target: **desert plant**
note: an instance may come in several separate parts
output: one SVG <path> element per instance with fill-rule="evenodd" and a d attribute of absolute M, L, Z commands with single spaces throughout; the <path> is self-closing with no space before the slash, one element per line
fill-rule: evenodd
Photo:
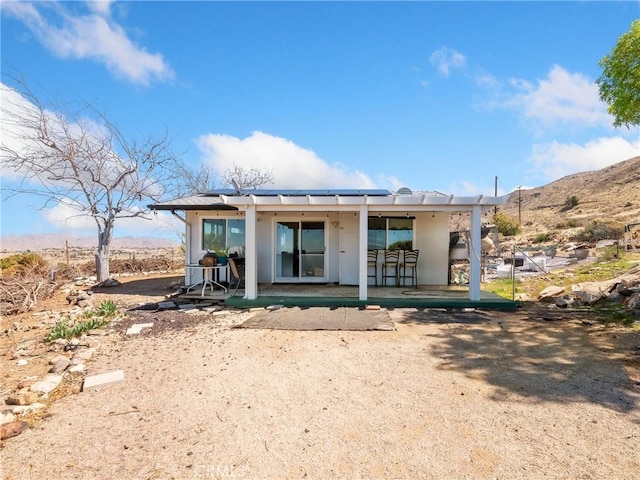
<path fill-rule="evenodd" d="M 551 239 L 551 235 L 548 231 L 543 233 L 537 234 L 532 241 L 534 243 L 541 243 L 549 241 Z"/>
<path fill-rule="evenodd" d="M 594 221 L 583 228 L 576 236 L 576 240 L 580 241 L 591 242 L 607 239 L 617 239 L 621 237 L 623 230 L 622 226 L 613 222 L 600 222 Z"/>
<path fill-rule="evenodd" d="M 3 277 L 20 277 L 20 278 L 32 273 L 42 276 L 47 276 L 49 267 L 47 263 L 41 255 L 27 252 L 13 255 L 0 260 L 0 267 Z"/>
<path fill-rule="evenodd" d="M 568 197 L 566 201 L 565 200 L 565 205 L 570 208 L 572 208 L 578 205 L 579 204 L 579 200 L 577 196 L 573 195 L 573 196 Z"/>
<path fill-rule="evenodd" d="M 62 320 L 56 323 L 48 334 L 44 338 L 45 342 L 50 342 L 60 338 L 65 339 L 79 336 L 91 330 L 100 328 L 108 324 L 109 320 L 98 318 L 90 318 L 70 326 L 67 320 Z"/>
<path fill-rule="evenodd" d="M 518 223 L 517 219 L 506 214 L 501 212 L 495 214 L 493 219 L 494 223 L 497 227 L 499 233 L 505 236 L 511 236 L 515 235 L 520 232 L 520 227 Z"/>
<path fill-rule="evenodd" d="M 580 226 L 580 222 L 578 220 L 572 219 L 568 219 L 570 220 L 567 220 L 566 224 L 568 228 L 575 228 Z"/>

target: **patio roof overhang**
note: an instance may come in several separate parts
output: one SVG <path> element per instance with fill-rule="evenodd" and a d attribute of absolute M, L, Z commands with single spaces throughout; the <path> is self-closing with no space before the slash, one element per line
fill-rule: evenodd
<path fill-rule="evenodd" d="M 415 211 L 453 211 L 468 210 L 475 206 L 489 208 L 506 203 L 510 195 L 496 197 L 479 195 L 475 196 L 464 196 L 446 195 L 432 192 L 409 194 L 401 194 L 379 191 L 368 191 L 373 193 L 337 193 L 330 191 L 323 191 L 319 194 L 300 191 L 280 191 L 285 193 L 278 193 L 271 191 L 267 194 L 232 195 L 228 189 L 224 193 L 202 194 L 149 205 L 149 209 L 171 211 L 180 210 L 244 210 L 251 205 L 258 211 L 298 211 L 302 210 L 333 211 L 347 211 L 366 206 L 369 211 L 399 212 L 408 210 Z"/>
<path fill-rule="evenodd" d="M 221 194 L 219 198 L 223 204 L 243 209 L 253 205 L 257 211 L 276 210 L 337 210 L 353 210 L 365 205 L 369 211 L 379 210 L 384 211 L 451 211 L 468 210 L 475 206 L 486 208 L 504 204 L 508 201 L 509 195 L 497 197 L 486 197 L 482 195 L 472 196 L 437 195 L 429 194 L 391 194 L 383 196 L 375 195 L 308 195 L 291 196 L 287 195 L 274 195 L 266 196 L 258 195 L 234 196 Z"/>

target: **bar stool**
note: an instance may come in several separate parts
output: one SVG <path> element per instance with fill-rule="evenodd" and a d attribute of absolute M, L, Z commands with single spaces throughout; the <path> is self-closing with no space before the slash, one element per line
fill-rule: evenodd
<path fill-rule="evenodd" d="M 414 287 L 418 288 L 417 269 L 417 262 L 418 258 L 419 250 L 404 250 L 404 261 L 400 264 L 399 281 L 401 278 L 404 286 L 406 286 L 406 279 L 411 279 L 411 283 Z M 409 269 L 409 273 L 407 273 L 407 269 Z"/>
<path fill-rule="evenodd" d="M 378 250 L 368 250 L 367 255 L 367 273 L 371 267 L 373 270 L 373 274 L 367 274 L 367 278 L 374 278 L 374 286 L 378 286 L 377 280 L 378 276 L 377 271 L 378 271 L 377 264 L 378 254 Z"/>
<path fill-rule="evenodd" d="M 385 250 L 384 257 L 384 261 L 382 265 L 382 274 L 383 286 L 387 286 L 387 278 L 393 278 L 395 287 L 399 285 L 398 281 L 399 271 L 398 267 L 399 265 L 399 250 Z M 388 273 L 391 268 L 392 273 Z"/>

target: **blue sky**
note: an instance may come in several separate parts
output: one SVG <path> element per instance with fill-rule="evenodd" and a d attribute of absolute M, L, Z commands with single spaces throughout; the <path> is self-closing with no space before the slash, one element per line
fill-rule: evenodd
<path fill-rule="evenodd" d="M 601 73 L 598 63 L 640 14 L 639 2 L 38 2 L 2 2 L 2 69 L 20 72 L 30 85 L 55 93 L 63 99 L 96 101 L 128 136 L 169 133 L 174 150 L 193 166 L 204 163 L 221 172 L 235 164 L 272 171 L 276 188 L 409 188 L 459 194 L 494 194 L 494 176 L 498 176 L 499 195 L 521 186 L 538 186 L 575 172 L 597 169 L 640 154 L 639 129 L 614 128 L 593 82 Z M 75 230 L 92 234 L 92 223 L 70 216 L 64 208 L 51 206 L 43 210 L 35 198 L 4 199 L 2 207 L 2 235 Z M 116 225 L 116 236 L 131 234 L 168 235 L 158 222 L 123 222 Z M 11 174 L 3 171 L 3 183 L 13 182 Z"/>

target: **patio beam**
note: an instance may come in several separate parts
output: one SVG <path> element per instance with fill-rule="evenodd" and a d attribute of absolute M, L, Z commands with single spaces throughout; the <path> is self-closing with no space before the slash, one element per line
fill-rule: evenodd
<path fill-rule="evenodd" d="M 257 297 L 257 240 L 256 229 L 257 223 L 256 205 L 248 205 L 245 217 L 245 294 L 244 298 L 248 300 L 255 300 Z"/>
<path fill-rule="evenodd" d="M 368 208 L 366 204 L 360 205 L 359 212 L 359 226 L 358 259 L 359 273 L 358 277 L 359 291 L 359 300 L 366 301 L 368 294 L 367 256 L 368 232 Z"/>
<path fill-rule="evenodd" d="M 470 262 L 469 293 L 469 300 L 475 301 L 479 301 L 481 296 L 480 286 L 481 278 L 481 218 L 482 209 L 480 205 L 474 205 L 471 211 L 470 234 L 470 246 L 469 250 Z"/>

